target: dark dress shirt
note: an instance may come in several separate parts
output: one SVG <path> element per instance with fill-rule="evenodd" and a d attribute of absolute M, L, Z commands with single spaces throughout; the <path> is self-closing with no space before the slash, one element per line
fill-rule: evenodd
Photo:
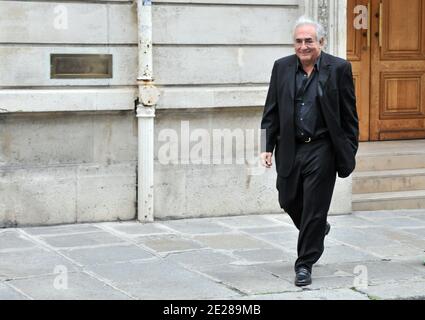
<path fill-rule="evenodd" d="M 320 68 L 320 63 L 321 57 L 320 55 L 314 66 L 314 68 L 310 76 L 305 72 L 299 60 L 297 58 L 296 86 L 295 87 L 295 132 L 296 138 L 301 140 L 309 138 L 309 137 L 314 138 L 328 131 L 322 116 L 317 96 L 317 91 Z"/>

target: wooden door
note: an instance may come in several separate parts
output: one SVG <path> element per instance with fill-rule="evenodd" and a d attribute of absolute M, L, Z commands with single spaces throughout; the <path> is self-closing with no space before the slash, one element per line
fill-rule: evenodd
<path fill-rule="evenodd" d="M 360 141 L 368 141 L 425 138 L 425 0 L 348 0 L 347 27 L 347 59 L 351 61 L 356 88 L 357 106 L 360 123 Z M 355 28 L 353 24 L 355 17 L 354 8 L 360 5 L 370 7 L 369 16 L 370 24 L 367 30 Z"/>
<path fill-rule="evenodd" d="M 364 11 L 355 13 L 355 8 L 362 8 L 367 9 L 368 7 L 369 0 L 348 0 L 347 25 L 347 58 L 352 64 L 357 102 L 357 110 L 359 118 L 360 136 L 361 141 L 369 141 L 369 128 L 370 78 L 370 48 L 372 37 L 367 28 L 370 21 L 368 17 L 359 21 L 360 16 L 365 13 Z M 359 22 L 362 23 L 362 27 L 359 27 Z"/>
<path fill-rule="evenodd" d="M 370 125 L 370 140 L 387 140 L 425 138 L 425 0 L 372 0 L 371 30 L 373 35 L 371 46 Z"/>

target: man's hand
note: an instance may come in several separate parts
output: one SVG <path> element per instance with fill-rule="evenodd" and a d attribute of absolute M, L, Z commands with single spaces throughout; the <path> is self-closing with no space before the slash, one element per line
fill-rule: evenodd
<path fill-rule="evenodd" d="M 263 152 L 265 153 L 261 153 L 261 161 L 263 166 L 267 168 L 271 168 L 272 166 L 272 156 L 273 154 L 269 152 Z"/>

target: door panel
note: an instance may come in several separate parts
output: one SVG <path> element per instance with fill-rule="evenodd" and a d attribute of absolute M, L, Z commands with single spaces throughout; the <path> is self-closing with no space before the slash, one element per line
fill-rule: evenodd
<path fill-rule="evenodd" d="M 372 5 L 372 21 L 371 28 L 373 36 L 371 43 L 370 128 L 370 140 L 387 140 L 402 139 L 425 138 L 425 0 L 373 0 Z"/>
<path fill-rule="evenodd" d="M 354 25 L 355 17 L 354 8 L 359 5 L 368 6 L 368 0 L 348 0 L 347 25 L 347 58 L 352 64 L 355 89 L 357 104 L 357 110 L 359 118 L 360 136 L 361 141 L 369 141 L 369 111 L 370 69 L 370 48 L 368 39 L 368 33 L 367 29 L 356 29 Z"/>

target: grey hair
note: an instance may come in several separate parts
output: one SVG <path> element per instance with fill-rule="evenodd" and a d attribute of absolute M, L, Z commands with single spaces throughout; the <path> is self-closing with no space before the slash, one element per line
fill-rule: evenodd
<path fill-rule="evenodd" d="M 321 41 L 320 40 L 325 38 L 326 34 L 324 27 L 321 24 L 306 16 L 300 16 L 295 23 L 293 30 L 293 37 L 295 40 L 295 32 L 298 27 L 305 25 L 311 25 L 315 27 L 317 37 L 317 41 Z"/>

